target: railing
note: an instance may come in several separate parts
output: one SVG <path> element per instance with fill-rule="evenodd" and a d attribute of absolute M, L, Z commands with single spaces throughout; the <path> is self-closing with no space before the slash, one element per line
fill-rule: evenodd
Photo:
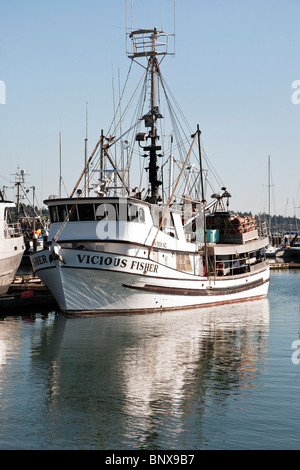
<path fill-rule="evenodd" d="M 136 57 L 140 57 L 152 55 L 164 55 L 168 54 L 168 34 L 158 30 L 154 29 L 155 30 L 142 30 L 132 31 L 129 36 L 132 40 L 132 52 L 127 51 L 127 55 L 131 58 Z M 163 41 L 158 41 L 159 38 L 163 38 Z"/>
<path fill-rule="evenodd" d="M 9 223 L 11 224 L 7 224 L 4 228 L 4 237 L 7 238 L 14 238 L 22 236 L 22 234 L 21 225 L 18 223 Z"/>
<path fill-rule="evenodd" d="M 247 255 L 235 257 L 230 256 L 221 258 L 217 257 L 216 259 L 210 256 L 208 257 L 209 269 L 211 275 L 220 276 L 230 276 L 238 274 L 247 273 L 255 271 L 261 267 L 265 264 L 265 255 L 259 251 L 255 253 L 251 253 L 250 256 Z"/>

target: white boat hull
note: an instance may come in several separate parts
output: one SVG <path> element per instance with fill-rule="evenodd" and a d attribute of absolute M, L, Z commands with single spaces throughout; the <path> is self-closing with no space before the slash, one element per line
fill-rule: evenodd
<path fill-rule="evenodd" d="M 13 280 L 17 270 L 21 262 L 22 257 L 23 253 L 23 250 L 16 255 L 3 257 L 0 261 L 0 295 L 5 294 L 8 290 Z"/>
<path fill-rule="evenodd" d="M 24 238 L 21 232 L 20 224 L 11 222 L 11 217 L 10 210 L 13 210 L 15 206 L 14 203 L 0 200 L 0 295 L 6 294 L 13 280 L 17 270 L 21 262 L 25 247 Z M 1 197 L 1 191 L 0 193 L 0 199 Z"/>
<path fill-rule="evenodd" d="M 56 299 L 61 310 L 65 312 L 131 313 L 145 311 L 179 309 L 229 303 L 261 298 L 267 296 L 269 281 L 269 267 L 265 264 L 260 270 L 240 276 L 215 277 L 211 278 L 197 276 L 173 269 L 148 259 L 105 253 L 67 249 L 60 249 L 60 259 L 52 260 L 48 249 L 30 256 L 34 271 L 49 289 Z"/>

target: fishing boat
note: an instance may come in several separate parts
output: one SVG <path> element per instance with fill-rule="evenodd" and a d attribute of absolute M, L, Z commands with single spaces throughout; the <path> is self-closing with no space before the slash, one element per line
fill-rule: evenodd
<path fill-rule="evenodd" d="M 129 313 L 191 308 L 258 299 L 267 296 L 269 281 L 269 267 L 266 261 L 265 248 L 268 244 L 268 237 L 261 233 L 253 216 L 243 217 L 229 211 L 230 194 L 223 184 L 212 194 L 210 203 L 206 199 L 208 170 L 204 166 L 206 156 L 203 147 L 199 125 L 188 133 L 184 132 L 176 119 L 176 110 L 169 97 L 166 83 L 161 73 L 161 61 L 169 54 L 167 33 L 154 28 L 131 31 L 132 49 L 128 53 L 131 63 L 145 61 L 141 96 L 134 118 L 126 130 L 120 119 L 112 133 L 102 133 L 89 159 L 86 154 L 84 168 L 70 196 L 66 198 L 52 197 L 43 202 L 48 206 L 50 217 L 49 237 L 45 249 L 31 255 L 33 270 L 51 291 L 63 312 Z M 171 133 L 164 132 L 166 125 L 162 126 L 161 97 L 166 96 L 166 108 L 171 114 Z M 139 178 L 138 170 L 129 173 L 129 164 L 136 157 L 147 165 Z M 138 153 L 128 148 L 131 142 L 137 145 Z M 120 100 L 117 111 L 124 118 Z M 97 174 L 97 182 L 92 184 L 92 174 Z M 132 190 L 131 183 L 133 176 L 137 182 Z M 120 131 L 120 138 L 114 134 L 117 127 Z M 147 178 L 144 188 L 142 179 L 146 174 Z"/>
<path fill-rule="evenodd" d="M 284 261 L 282 262 L 300 263 L 300 245 L 296 245 L 292 246 L 285 246 L 281 248 L 277 249 L 275 255 L 276 255 L 276 259 L 281 259 Z"/>
<path fill-rule="evenodd" d="M 0 295 L 6 294 L 13 280 L 22 258 L 25 247 L 24 239 L 19 222 L 13 222 L 13 218 L 12 213 L 14 208 L 16 207 L 14 203 L 6 201 L 3 196 L 0 190 Z"/>
<path fill-rule="evenodd" d="M 295 233 L 289 233 L 285 234 L 284 239 L 285 239 L 287 243 L 283 245 L 275 251 L 276 258 L 285 262 L 300 263 L 300 241 L 298 233 L 297 232 Z"/>
<path fill-rule="evenodd" d="M 47 224 L 44 220 L 41 209 L 39 212 L 36 206 L 37 202 L 35 192 L 35 186 L 29 186 L 26 180 L 28 174 L 26 170 L 20 169 L 18 167 L 15 173 L 10 176 L 14 178 L 14 185 L 16 193 L 15 213 L 14 218 L 18 223 L 18 231 L 20 228 L 24 237 L 25 248 L 20 265 L 20 272 L 29 274 L 32 270 L 29 254 L 43 249 L 44 240 L 47 236 Z M 29 193 L 32 189 L 32 200 L 29 199 Z"/>

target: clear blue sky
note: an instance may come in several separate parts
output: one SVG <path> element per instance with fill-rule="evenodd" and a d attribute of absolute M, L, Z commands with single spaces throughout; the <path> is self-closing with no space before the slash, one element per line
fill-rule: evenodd
<path fill-rule="evenodd" d="M 292 82 L 300 79 L 300 0 L 176 0 L 176 56 L 164 59 L 163 74 L 192 128 L 199 124 L 206 153 L 232 195 L 231 209 L 260 212 L 267 210 L 268 155 L 271 156 L 272 180 L 272 213 L 294 216 L 294 206 L 300 207 L 300 104 L 292 104 Z M 6 85 L 6 104 L 0 104 L 0 186 L 10 186 L 10 173 L 14 173 L 18 167 L 30 173 L 29 184 L 35 185 L 39 200 L 58 193 L 59 161 L 59 132 L 62 131 L 63 177 L 67 190 L 71 191 L 82 170 L 84 161 L 85 109 L 88 100 L 89 153 L 93 149 L 102 128 L 107 131 L 113 115 L 112 76 L 117 83 L 119 67 L 122 83 L 125 79 L 130 62 L 125 53 L 125 0 L 25 0 L 2 0 L 0 15 L 0 78 Z M 173 0 L 133 0 L 133 28 L 164 27 L 165 31 L 173 33 Z M 127 0 L 129 22 L 131 0 Z M 299 218 L 300 209 L 296 209 Z"/>

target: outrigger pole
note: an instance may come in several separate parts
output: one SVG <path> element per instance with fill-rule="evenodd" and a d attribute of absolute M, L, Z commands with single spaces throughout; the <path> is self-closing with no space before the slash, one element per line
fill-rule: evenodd
<path fill-rule="evenodd" d="M 200 126 L 197 126 L 197 130 L 195 134 L 192 135 L 193 139 L 193 140 L 190 147 L 180 173 L 175 185 L 166 207 L 162 218 L 152 243 L 148 251 L 148 258 L 149 258 L 155 242 L 159 232 L 162 226 L 168 210 L 171 204 L 174 195 L 182 175 L 187 163 L 191 153 L 194 144 L 196 139 L 200 132 L 199 127 Z"/>
<path fill-rule="evenodd" d="M 85 174 L 92 159 L 99 145 L 103 139 L 104 137 L 102 133 L 91 155 L 87 161 L 87 162 L 84 169 L 81 174 L 70 196 L 72 198 L 82 178 Z"/>

